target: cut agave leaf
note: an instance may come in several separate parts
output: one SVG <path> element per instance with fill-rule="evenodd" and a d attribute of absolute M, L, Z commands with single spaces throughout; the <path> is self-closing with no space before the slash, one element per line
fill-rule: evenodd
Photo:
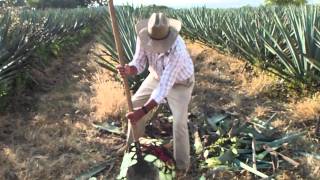
<path fill-rule="evenodd" d="M 120 172 L 117 178 L 118 179 L 125 179 L 127 174 L 128 168 L 133 165 L 137 163 L 137 161 L 133 158 L 135 154 L 134 152 L 129 152 L 131 153 L 126 153 L 124 154 L 122 162 L 120 168 Z"/>
<path fill-rule="evenodd" d="M 218 129 L 217 124 L 218 123 L 225 119 L 230 115 L 227 114 L 217 114 L 207 119 L 208 122 L 212 128 L 216 131 Z"/>
<path fill-rule="evenodd" d="M 295 167 L 297 167 L 301 164 L 300 163 L 285 155 L 281 153 L 278 153 L 280 157 L 281 155 L 282 159 L 286 161 Z"/>
<path fill-rule="evenodd" d="M 246 134 L 251 137 L 252 137 L 252 136 L 256 138 L 256 140 L 264 140 L 268 139 L 263 133 L 259 133 L 256 129 L 249 127 L 243 129 L 242 130 L 241 132 Z"/>
<path fill-rule="evenodd" d="M 270 147 L 266 145 L 265 144 L 264 149 L 270 153 L 271 154 L 275 154 L 273 155 L 282 157 L 282 159 L 286 161 L 295 167 L 297 167 L 301 164 L 299 163 L 291 158 L 290 158 L 287 156 L 279 152 L 277 152 Z"/>
<path fill-rule="evenodd" d="M 320 160 L 320 154 L 312 153 L 302 152 L 300 152 L 298 153 L 306 157 L 315 159 Z"/>
<path fill-rule="evenodd" d="M 99 173 L 105 169 L 110 165 L 111 165 L 111 161 L 114 159 L 111 159 L 98 165 L 88 170 L 88 171 L 81 174 L 75 179 L 78 180 L 86 180 L 90 178 L 90 180 L 92 176 L 94 176 Z"/>
<path fill-rule="evenodd" d="M 206 160 L 207 159 L 209 154 L 209 150 L 205 150 L 203 154 L 203 156 Z"/>
<path fill-rule="evenodd" d="M 270 128 L 271 124 L 271 122 L 276 118 L 274 117 L 278 114 L 276 113 L 272 114 L 272 115 L 265 123 L 268 128 Z M 272 127 L 271 127 L 272 129 L 274 128 Z"/>
<path fill-rule="evenodd" d="M 194 139 L 195 143 L 194 141 L 194 146 L 196 153 L 197 154 L 201 154 L 203 150 L 203 146 L 200 138 L 198 130 L 196 130 L 194 134 Z"/>
<path fill-rule="evenodd" d="M 268 153 L 269 155 L 269 152 L 265 150 L 266 151 L 260 152 L 262 153 L 257 154 L 256 158 L 260 160 L 263 160 Z M 272 147 L 273 152 L 274 151 L 280 148 L 282 146 L 278 146 L 276 147 Z"/>
<path fill-rule="evenodd" d="M 261 120 L 256 117 L 252 119 L 250 123 L 251 123 L 261 128 L 266 129 L 267 128 L 266 124 L 267 123 Z"/>
<path fill-rule="evenodd" d="M 236 159 L 234 158 L 238 156 L 238 153 L 236 149 L 234 148 L 230 149 L 229 149 L 225 152 L 221 154 L 218 158 L 219 161 L 223 164 L 227 164 L 233 162 L 234 159 Z"/>
<path fill-rule="evenodd" d="M 250 149 L 237 149 L 238 154 L 247 154 L 252 153 L 252 150 Z"/>
<path fill-rule="evenodd" d="M 203 174 L 199 179 L 200 180 L 206 180 L 206 178 Z"/>
<path fill-rule="evenodd" d="M 111 133 L 119 134 L 119 135 L 123 134 L 120 128 L 116 126 L 115 126 L 108 122 L 104 122 L 104 123 L 100 125 L 96 124 L 93 123 L 93 126 L 98 129 L 110 132 Z"/>
<path fill-rule="evenodd" d="M 281 145 L 285 143 L 291 142 L 299 137 L 303 136 L 306 132 L 297 132 L 299 133 L 295 133 L 289 134 L 282 138 L 275 140 L 271 142 L 267 143 L 266 144 L 271 147 L 276 147 Z"/>
<path fill-rule="evenodd" d="M 222 164 L 220 160 L 216 157 L 213 157 L 206 159 L 205 163 L 206 162 L 207 163 L 207 167 L 209 168 L 213 168 Z"/>
<path fill-rule="evenodd" d="M 237 159 L 234 159 L 234 163 L 238 166 L 258 176 L 262 178 L 269 178 L 269 176 L 257 170 L 256 170 L 253 168 L 244 163 Z"/>

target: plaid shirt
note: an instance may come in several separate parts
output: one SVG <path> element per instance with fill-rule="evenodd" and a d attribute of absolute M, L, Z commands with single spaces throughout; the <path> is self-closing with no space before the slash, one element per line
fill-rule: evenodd
<path fill-rule="evenodd" d="M 139 75 L 145 68 L 148 61 L 149 66 L 148 70 L 156 79 L 160 81 L 158 86 L 152 93 L 150 99 L 154 99 L 157 103 L 161 103 L 168 94 L 170 89 L 172 88 L 175 83 L 182 83 L 192 76 L 194 72 L 194 68 L 192 60 L 190 57 L 183 39 L 179 35 L 176 40 L 172 46 L 167 52 L 163 53 L 157 53 L 147 52 L 141 47 L 139 38 L 137 38 L 136 51 L 132 61 L 128 64 L 137 67 Z"/>

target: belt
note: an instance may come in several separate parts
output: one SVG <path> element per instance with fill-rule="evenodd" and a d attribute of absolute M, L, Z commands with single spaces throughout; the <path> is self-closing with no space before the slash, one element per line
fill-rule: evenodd
<path fill-rule="evenodd" d="M 184 80 L 180 82 L 177 82 L 173 85 L 175 86 L 176 85 L 180 85 L 187 86 L 187 87 L 191 86 L 194 82 L 195 81 L 194 74 L 193 75 L 185 80 Z"/>
<path fill-rule="evenodd" d="M 174 86 L 179 85 L 187 86 L 187 87 L 191 86 L 194 82 L 195 81 L 194 74 L 192 74 L 191 77 L 188 78 L 182 81 L 178 82 L 175 83 Z M 159 78 L 156 77 L 156 75 L 152 74 L 151 75 L 155 80 L 159 81 Z"/>

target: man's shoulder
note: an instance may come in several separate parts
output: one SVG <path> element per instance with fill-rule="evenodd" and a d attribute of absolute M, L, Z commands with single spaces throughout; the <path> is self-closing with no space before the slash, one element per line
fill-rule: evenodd
<path fill-rule="evenodd" d="M 176 48 L 174 49 L 178 50 L 186 48 L 186 45 L 184 39 L 179 35 L 178 34 L 175 45 Z"/>
<path fill-rule="evenodd" d="M 184 39 L 180 36 L 182 35 L 178 35 L 177 37 L 177 41 L 181 43 L 184 43 Z"/>

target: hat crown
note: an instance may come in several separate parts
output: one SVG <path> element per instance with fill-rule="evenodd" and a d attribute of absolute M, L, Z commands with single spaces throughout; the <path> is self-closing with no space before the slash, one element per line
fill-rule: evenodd
<path fill-rule="evenodd" d="M 158 40 L 164 39 L 168 34 L 169 32 L 169 23 L 168 18 L 164 15 L 166 14 L 160 13 L 153 13 L 149 19 L 148 24 L 148 33 L 151 38 Z"/>

